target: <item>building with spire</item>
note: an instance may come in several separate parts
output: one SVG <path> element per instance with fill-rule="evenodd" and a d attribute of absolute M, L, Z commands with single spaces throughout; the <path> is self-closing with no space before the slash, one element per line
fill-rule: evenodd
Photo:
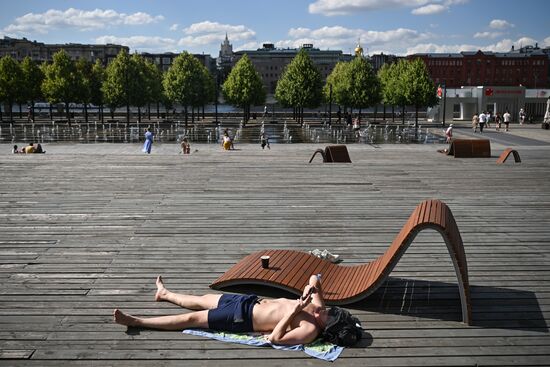
<path fill-rule="evenodd" d="M 223 82 L 227 77 L 231 70 L 233 63 L 234 56 L 232 44 L 229 43 L 228 35 L 226 33 L 224 41 L 221 45 L 217 61 L 217 68 L 220 78 L 220 82 Z"/>

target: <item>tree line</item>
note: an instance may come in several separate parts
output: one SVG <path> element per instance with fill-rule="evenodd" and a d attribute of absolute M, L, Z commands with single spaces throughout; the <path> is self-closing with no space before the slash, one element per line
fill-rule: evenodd
<path fill-rule="evenodd" d="M 108 108 L 113 119 L 115 109 L 126 106 L 126 116 L 128 123 L 130 118 L 130 106 L 138 107 L 138 121 L 140 121 L 142 109 L 146 106 L 150 117 L 152 104 L 156 104 L 158 117 L 160 103 L 169 109 L 176 103 L 183 107 L 187 124 L 189 108 L 193 122 L 195 109 L 218 100 L 218 89 L 214 77 L 202 63 L 191 54 L 184 52 L 175 58 L 169 69 L 163 73 L 154 64 L 137 54 L 130 55 L 124 50 L 105 68 L 99 59 L 94 63 L 81 59 L 74 61 L 62 50 L 54 54 L 52 62 L 35 63 L 28 57 L 18 64 L 10 55 L 0 58 L 0 101 L 8 103 L 11 121 L 13 103 L 31 103 L 32 118 L 34 118 L 34 101 L 46 100 L 51 104 L 64 103 L 66 118 L 70 122 L 69 103 L 83 103 L 85 118 L 88 122 L 88 104 L 99 106 L 99 113 L 102 120 L 104 105 Z M 325 102 L 360 111 L 381 104 L 400 107 L 415 106 L 417 121 L 419 108 L 437 105 L 436 88 L 423 61 L 419 59 L 405 60 L 383 66 L 376 75 L 369 61 L 362 57 L 355 57 L 351 62 L 338 62 L 324 84 L 321 73 L 303 48 L 285 68 L 276 86 L 275 98 L 284 107 L 294 109 L 294 119 L 302 123 L 304 108 L 317 108 Z M 221 87 L 224 99 L 229 103 L 242 109 L 244 124 L 250 119 L 250 107 L 265 104 L 266 96 L 261 77 L 246 54 L 235 65 Z M 3 111 L 0 107 L 0 121 Z"/>

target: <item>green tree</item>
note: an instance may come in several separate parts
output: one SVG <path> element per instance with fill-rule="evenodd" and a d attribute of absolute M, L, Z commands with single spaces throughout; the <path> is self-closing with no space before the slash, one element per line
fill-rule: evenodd
<path fill-rule="evenodd" d="M 105 78 L 103 82 L 102 89 L 105 101 L 111 110 L 111 117 L 114 118 L 114 111 L 117 107 L 126 106 L 126 118 L 128 123 L 130 119 L 131 90 L 133 86 L 133 82 L 132 80 L 134 72 L 130 57 L 125 50 L 121 50 L 117 56 L 107 67 L 105 71 Z"/>
<path fill-rule="evenodd" d="M 174 59 L 173 63 L 164 75 L 163 85 L 167 99 L 172 103 L 176 102 L 180 104 L 184 107 L 185 115 L 185 123 L 187 126 L 188 118 L 188 107 L 194 107 L 199 103 L 201 94 L 204 87 L 202 77 L 203 73 L 201 68 L 205 68 L 195 56 L 185 52 Z"/>
<path fill-rule="evenodd" d="M 398 106 L 402 107 L 402 120 L 404 124 L 405 114 L 404 106 L 408 103 L 406 96 L 403 92 L 403 84 L 405 81 L 404 75 L 407 70 L 407 60 L 400 60 L 399 62 L 390 64 L 384 64 L 379 73 L 379 77 L 382 89 L 382 98 L 384 102 L 393 106 Z"/>
<path fill-rule="evenodd" d="M 163 75 L 161 70 L 154 64 L 150 62 L 147 62 L 147 75 L 148 83 L 147 81 L 148 89 L 149 99 L 148 103 L 156 103 L 157 108 L 157 118 L 159 118 L 160 110 L 159 112 L 160 107 L 159 104 L 163 101 L 164 97 L 163 80 Z M 151 119 L 150 112 L 150 105 L 148 111 L 149 115 L 148 118 Z"/>
<path fill-rule="evenodd" d="M 415 126 L 418 126 L 418 111 L 420 107 L 432 107 L 438 103 L 438 100 L 436 94 L 436 87 L 431 79 L 427 68 L 424 62 L 419 58 L 415 58 L 415 59 L 408 61 L 406 65 L 406 71 L 403 75 L 403 81 L 400 83 L 403 89 L 404 96 L 408 104 L 415 106 Z"/>
<path fill-rule="evenodd" d="M 92 80 L 93 76 L 92 72 L 93 64 L 85 59 L 80 59 L 76 61 L 75 65 L 78 75 L 78 81 L 79 85 L 76 98 L 76 101 L 83 104 L 84 108 L 84 114 L 86 124 L 88 121 L 88 104 L 91 103 L 92 95 Z"/>
<path fill-rule="evenodd" d="M 103 123 L 103 108 L 104 100 L 102 88 L 103 83 L 105 76 L 105 69 L 102 64 L 101 60 L 97 59 L 93 65 L 91 70 L 90 85 L 90 100 L 92 104 L 99 107 L 99 114 Z"/>
<path fill-rule="evenodd" d="M 34 121 L 34 105 L 36 101 L 43 97 L 41 87 L 42 83 L 44 79 L 44 75 L 40 67 L 36 62 L 32 61 L 30 57 L 25 57 L 19 66 L 21 66 L 23 81 L 22 85 L 24 97 L 22 98 L 24 102 L 30 102 L 31 109 L 30 111 L 32 120 Z"/>
<path fill-rule="evenodd" d="M 246 124 L 250 117 L 250 105 L 260 105 L 265 103 L 266 96 L 266 92 L 260 76 L 254 67 L 248 56 L 244 54 L 231 71 L 222 86 L 222 91 L 224 98 L 231 104 L 243 108 L 243 122 Z"/>
<path fill-rule="evenodd" d="M 350 106 L 359 109 L 361 114 L 361 109 L 374 106 L 380 102 L 381 96 L 380 83 L 369 62 L 364 57 L 356 56 L 349 64 L 344 73 L 344 79 L 348 86 L 347 91 L 349 103 Z"/>
<path fill-rule="evenodd" d="M 323 99 L 323 83 L 321 74 L 315 66 L 305 49 L 301 49 L 285 69 L 277 85 L 275 93 L 275 98 L 284 106 L 294 107 L 298 112 L 297 117 L 299 122 L 303 124 L 303 108 L 315 108 L 319 106 Z"/>
<path fill-rule="evenodd" d="M 215 96 L 216 89 L 214 76 L 209 72 L 207 68 L 203 66 L 201 69 L 201 75 L 202 83 L 203 87 L 199 95 L 198 101 L 198 105 L 203 107 L 208 103 L 214 102 Z"/>
<path fill-rule="evenodd" d="M 6 102 L 9 107 L 10 120 L 13 121 L 13 103 L 18 99 L 21 92 L 21 85 L 23 76 L 20 65 L 11 56 L 7 55 L 0 59 L 0 101 Z M 0 103 L 0 122 L 2 119 L 2 109 Z"/>
<path fill-rule="evenodd" d="M 348 86 L 345 80 L 345 76 L 347 67 L 349 66 L 349 62 L 338 62 L 335 66 L 332 71 L 327 78 L 325 86 L 323 87 L 323 91 L 326 101 L 329 102 L 330 96 L 330 89 L 332 86 L 332 98 L 335 103 L 341 106 L 349 106 L 351 102 L 350 103 L 348 91 Z"/>
<path fill-rule="evenodd" d="M 151 85 L 152 79 L 150 76 L 150 70 L 144 58 L 137 54 L 133 54 L 130 61 L 131 67 L 131 72 L 132 78 L 130 88 L 130 103 L 133 105 L 138 107 L 138 122 L 141 122 L 141 108 L 150 102 L 152 94 L 152 90 Z"/>
<path fill-rule="evenodd" d="M 70 122 L 70 118 L 69 103 L 77 100 L 80 86 L 79 77 L 75 64 L 63 49 L 53 55 L 53 62 L 50 64 L 44 64 L 43 69 L 45 77 L 42 86 L 42 91 L 49 103 L 55 103 L 64 102 L 67 120 Z"/>

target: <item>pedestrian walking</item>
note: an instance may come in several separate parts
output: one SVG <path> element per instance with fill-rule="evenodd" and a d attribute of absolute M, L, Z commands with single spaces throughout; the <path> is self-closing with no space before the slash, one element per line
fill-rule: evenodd
<path fill-rule="evenodd" d="M 511 119 L 511 115 L 507 109 L 503 116 L 503 120 L 505 125 L 505 131 L 508 132 L 509 130 L 509 126 Z"/>
<path fill-rule="evenodd" d="M 449 143 L 450 143 L 452 139 L 453 131 L 453 124 L 450 124 L 446 131 L 445 130 L 446 142 Z"/>
<path fill-rule="evenodd" d="M 143 148 L 143 152 L 149 154 L 151 153 L 151 149 L 152 147 L 154 134 L 151 132 L 150 128 L 146 128 L 145 131 L 145 140 Z"/>
<path fill-rule="evenodd" d="M 484 110 L 479 116 L 479 124 L 480 132 L 482 135 L 484 127 L 487 121 L 487 116 Z"/>
<path fill-rule="evenodd" d="M 268 149 L 270 149 L 269 138 L 263 131 L 260 136 L 260 140 L 262 149 L 265 149 L 266 145 Z"/>
<path fill-rule="evenodd" d="M 496 131 L 500 131 L 502 119 L 499 112 L 497 112 L 495 116 L 495 127 Z"/>
<path fill-rule="evenodd" d="M 526 115 L 524 109 L 522 108 L 520 108 L 519 115 L 519 121 L 520 125 L 524 125 L 523 124 L 525 120 Z"/>
<path fill-rule="evenodd" d="M 475 113 L 472 118 L 472 127 L 475 134 L 477 131 L 477 130 L 479 123 L 479 117 L 477 113 Z"/>

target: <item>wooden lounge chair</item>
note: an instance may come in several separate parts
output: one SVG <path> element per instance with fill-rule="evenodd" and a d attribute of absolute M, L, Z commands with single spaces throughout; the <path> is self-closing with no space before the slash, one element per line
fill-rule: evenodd
<path fill-rule="evenodd" d="M 496 163 L 499 164 L 500 164 L 504 163 L 510 154 L 513 154 L 515 162 L 518 163 L 522 162 L 521 161 L 519 154 L 517 151 L 511 148 L 506 148 L 508 149 L 505 149 L 498 159 Z"/>
<path fill-rule="evenodd" d="M 290 250 L 267 250 L 254 253 L 245 257 L 209 286 L 214 289 L 221 289 L 229 286 L 247 284 L 257 284 L 275 287 L 300 295 L 312 274 L 322 274 L 326 304 L 349 304 L 365 298 L 381 286 L 406 250 L 420 231 L 426 228 L 433 228 L 441 234 L 446 244 L 452 260 L 457 277 L 462 308 L 463 323 L 471 324 L 471 307 L 466 258 L 461 237 L 452 213 L 445 203 L 437 200 L 427 200 L 418 205 L 393 242 L 382 256 L 369 263 L 353 266 L 346 266 L 334 264 L 327 260 L 323 260 L 307 253 Z M 270 266 L 266 269 L 261 267 L 260 257 L 264 255 L 270 255 Z"/>
<path fill-rule="evenodd" d="M 490 140 L 486 139 L 453 139 L 450 144 L 448 149 L 443 150 L 439 150 L 439 152 L 459 158 L 491 157 Z"/>
<path fill-rule="evenodd" d="M 332 146 L 326 146 L 325 150 L 317 149 L 312 156 L 309 162 L 310 164 L 316 155 L 316 154 L 320 153 L 323 158 L 323 163 L 352 163 L 348 153 L 347 147 L 344 145 L 334 145 Z"/>

